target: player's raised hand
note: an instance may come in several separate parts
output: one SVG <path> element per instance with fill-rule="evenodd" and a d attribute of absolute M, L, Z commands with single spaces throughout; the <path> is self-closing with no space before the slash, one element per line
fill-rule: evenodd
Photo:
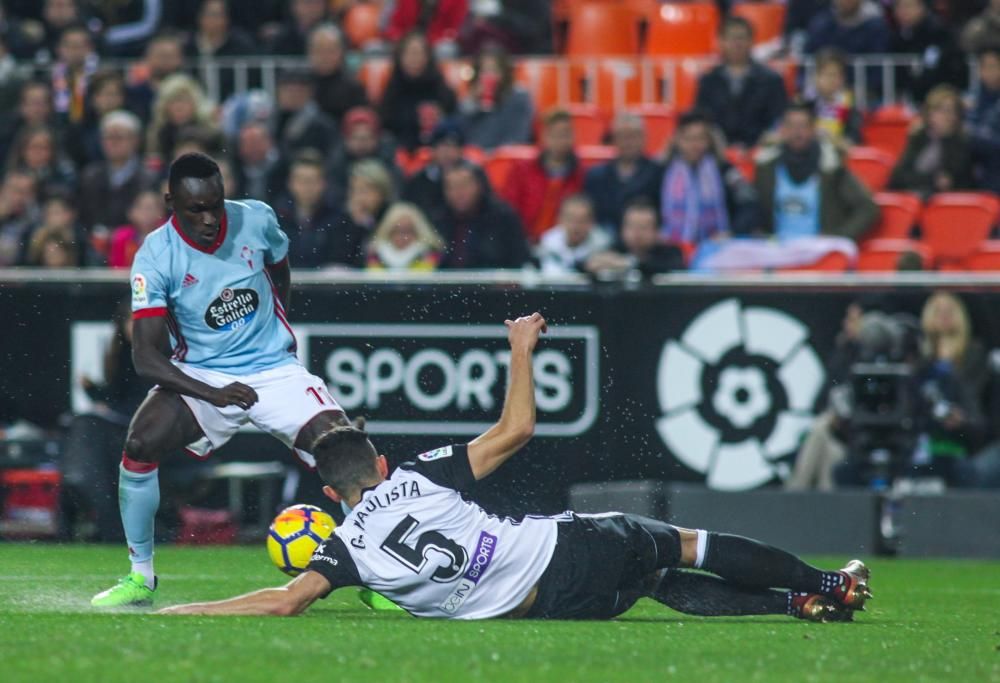
<path fill-rule="evenodd" d="M 216 389 L 212 396 L 208 399 L 212 404 L 219 407 L 225 407 L 231 405 L 235 405 L 245 410 L 249 409 L 253 405 L 258 401 L 258 396 L 254 389 L 246 385 L 239 382 L 233 382 L 221 388 Z"/>
<path fill-rule="evenodd" d="M 547 323 L 540 313 L 536 312 L 529 316 L 523 316 L 513 320 L 505 320 L 505 324 L 508 329 L 508 339 L 512 350 L 522 349 L 531 352 L 536 345 L 539 335 L 547 330 Z"/>

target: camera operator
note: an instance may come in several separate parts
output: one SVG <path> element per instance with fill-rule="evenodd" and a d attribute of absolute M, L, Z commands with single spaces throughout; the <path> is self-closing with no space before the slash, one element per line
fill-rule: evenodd
<path fill-rule="evenodd" d="M 792 473 L 785 485 L 786 490 L 801 491 L 815 489 L 828 492 L 834 488 L 833 467 L 845 459 L 845 445 L 838 434 L 842 421 L 832 406 L 828 405 L 826 409 L 816 418 L 797 456 Z M 849 382 L 851 368 L 858 359 L 860 351 L 858 339 L 865 311 L 876 307 L 872 301 L 855 301 L 850 304 L 846 311 L 841 331 L 836 338 L 834 351 L 827 368 L 829 401 L 833 401 L 833 395 Z"/>
<path fill-rule="evenodd" d="M 890 480 L 899 476 L 935 476 L 951 487 L 971 484 L 967 457 L 982 441 L 986 426 L 981 404 L 988 369 L 983 345 L 972 337 L 967 309 L 955 295 L 939 292 L 928 298 L 921 315 L 919 346 L 902 318 L 884 316 L 864 320 L 859 335 L 863 365 L 855 365 L 848 413 L 847 438 L 850 444 L 847 459 L 835 468 L 834 477 L 838 485 L 867 485 L 882 477 Z"/>

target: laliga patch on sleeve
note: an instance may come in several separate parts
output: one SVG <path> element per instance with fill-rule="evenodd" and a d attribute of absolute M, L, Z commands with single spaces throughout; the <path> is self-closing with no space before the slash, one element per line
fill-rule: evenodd
<path fill-rule="evenodd" d="M 138 273 L 133 276 L 131 285 L 132 287 L 132 305 L 139 306 L 148 304 L 147 286 L 145 277 L 142 274 Z"/>
<path fill-rule="evenodd" d="M 445 446 L 447 447 L 438 448 L 418 455 L 418 459 L 423 461 L 428 462 L 443 458 L 452 457 L 452 446 Z"/>

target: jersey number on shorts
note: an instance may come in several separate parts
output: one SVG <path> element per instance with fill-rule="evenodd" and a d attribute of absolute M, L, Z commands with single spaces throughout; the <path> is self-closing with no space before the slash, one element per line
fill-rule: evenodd
<path fill-rule="evenodd" d="M 397 561 L 415 573 L 419 573 L 429 562 L 428 554 L 432 551 L 442 554 L 448 559 L 448 564 L 440 566 L 430 578 L 435 582 L 446 583 L 457 579 L 465 569 L 468 561 L 468 553 L 462 546 L 436 531 L 426 531 L 417 536 L 415 545 L 408 544 L 411 535 L 419 524 L 418 520 L 408 514 L 388 535 L 381 545 L 381 549 Z"/>
<path fill-rule="evenodd" d="M 313 396 L 316 401 L 321 405 L 327 405 L 327 401 L 323 398 L 329 399 L 330 404 L 336 403 L 324 385 L 319 387 L 308 387 L 305 391 Z"/>

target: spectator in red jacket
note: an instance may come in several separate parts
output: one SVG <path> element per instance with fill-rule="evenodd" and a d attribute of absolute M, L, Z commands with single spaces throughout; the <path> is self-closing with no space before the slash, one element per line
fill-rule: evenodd
<path fill-rule="evenodd" d="M 544 116 L 540 143 L 541 151 L 535 160 L 518 162 L 511 171 L 502 192 L 504 199 L 511 204 L 520 216 L 525 227 L 527 238 L 535 244 L 542 234 L 556 223 L 557 214 L 564 199 L 582 191 L 584 174 L 573 151 L 574 141 L 571 116 L 564 110 L 553 110 Z"/>
<path fill-rule="evenodd" d="M 425 33 L 430 41 L 436 48 L 454 54 L 454 44 L 468 12 L 468 0 L 397 0 L 384 33 L 387 39 L 395 41 L 414 30 Z"/>

